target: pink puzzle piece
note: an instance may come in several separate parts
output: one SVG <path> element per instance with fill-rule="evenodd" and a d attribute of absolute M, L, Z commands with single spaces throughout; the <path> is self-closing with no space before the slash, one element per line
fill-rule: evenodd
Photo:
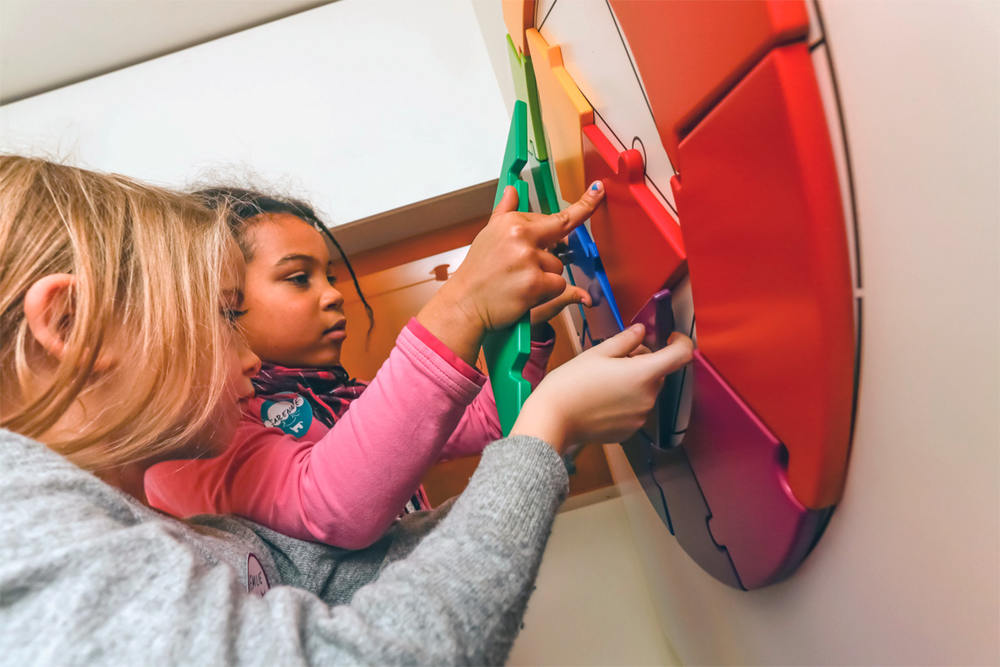
<path fill-rule="evenodd" d="M 694 375 L 694 397 L 692 413 L 683 444 L 697 479 L 712 511 L 709 528 L 716 542 L 727 548 L 743 585 L 748 589 L 758 588 L 777 581 L 790 574 L 806 555 L 825 524 L 829 510 L 808 510 L 794 498 L 787 483 L 785 449 L 697 350 L 692 363 Z"/>
<path fill-rule="evenodd" d="M 650 297 L 662 288 L 670 286 L 686 273 L 686 256 L 680 228 L 646 185 L 641 153 L 634 148 L 620 153 L 596 125 L 590 124 L 583 128 L 584 171 L 587 183 L 601 178 L 605 184 L 606 197 L 591 216 L 591 229 L 623 319 L 627 321 L 635 317 Z"/>

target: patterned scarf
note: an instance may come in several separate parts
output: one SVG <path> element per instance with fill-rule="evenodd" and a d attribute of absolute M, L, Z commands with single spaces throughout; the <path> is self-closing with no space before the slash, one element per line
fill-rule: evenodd
<path fill-rule="evenodd" d="M 367 384 L 350 378 L 345 368 L 338 366 L 327 369 L 305 368 L 290 368 L 264 362 L 259 373 L 252 381 L 258 395 L 269 395 L 281 393 L 299 393 L 310 403 L 316 418 L 329 428 L 335 424 L 349 407 L 350 403 L 361 395 Z"/>
<path fill-rule="evenodd" d="M 258 396 L 286 393 L 295 393 L 301 395 L 310 403 L 315 417 L 330 429 L 343 416 L 352 401 L 359 397 L 367 386 L 367 383 L 350 378 L 346 370 L 340 366 L 325 369 L 309 368 L 291 368 L 264 362 L 260 371 L 252 381 Z M 404 509 L 404 513 L 431 508 L 431 504 L 421 485 Z"/>

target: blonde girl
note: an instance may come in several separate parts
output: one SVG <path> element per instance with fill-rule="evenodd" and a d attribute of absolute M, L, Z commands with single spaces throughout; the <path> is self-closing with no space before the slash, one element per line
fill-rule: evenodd
<path fill-rule="evenodd" d="M 241 302 L 242 262 L 223 222 L 224 213 L 211 211 L 182 195 L 138 184 L 124 177 L 71 169 L 40 160 L 4 157 L 0 165 L 3 194 L 0 229 L 0 389 L 3 397 L 2 426 L 39 440 L 77 465 L 114 482 L 135 466 L 185 454 L 201 456 L 217 453 L 238 417 L 234 398 L 247 398 L 252 391 L 248 377 L 227 378 L 231 357 L 238 356 L 247 376 L 254 373 L 259 363 L 232 330 Z M 139 496 L 141 486 L 128 489 Z"/>

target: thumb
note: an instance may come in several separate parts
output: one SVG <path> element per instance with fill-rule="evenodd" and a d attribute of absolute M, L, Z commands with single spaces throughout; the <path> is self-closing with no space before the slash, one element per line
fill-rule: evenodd
<path fill-rule="evenodd" d="M 603 342 L 591 349 L 596 353 L 600 353 L 604 356 L 621 358 L 626 357 L 638 347 L 642 342 L 645 332 L 644 326 L 640 324 L 635 324 Z"/>
<path fill-rule="evenodd" d="M 691 361 L 693 350 L 693 342 L 686 335 L 675 332 L 670 338 L 667 346 L 655 352 L 634 357 L 634 362 L 642 365 L 647 372 L 656 377 L 663 377 L 679 369 Z"/>
<path fill-rule="evenodd" d="M 503 195 L 493 212 L 494 215 L 508 212 L 517 211 L 518 205 L 518 196 L 516 188 L 510 185 L 505 187 Z"/>

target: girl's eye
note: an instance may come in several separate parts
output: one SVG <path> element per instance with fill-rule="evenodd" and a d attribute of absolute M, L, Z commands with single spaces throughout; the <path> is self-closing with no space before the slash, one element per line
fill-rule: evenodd
<path fill-rule="evenodd" d="M 288 277 L 286 280 L 298 286 L 308 286 L 309 282 L 309 278 L 307 274 L 303 273 L 299 273 Z"/>
<path fill-rule="evenodd" d="M 221 313 L 226 320 L 232 325 L 235 326 L 239 318 L 243 317 L 248 311 L 246 310 L 231 309 L 225 308 L 227 309 L 222 309 Z"/>
<path fill-rule="evenodd" d="M 328 275 L 327 277 L 328 283 L 332 286 L 336 285 L 337 279 L 335 275 Z"/>

